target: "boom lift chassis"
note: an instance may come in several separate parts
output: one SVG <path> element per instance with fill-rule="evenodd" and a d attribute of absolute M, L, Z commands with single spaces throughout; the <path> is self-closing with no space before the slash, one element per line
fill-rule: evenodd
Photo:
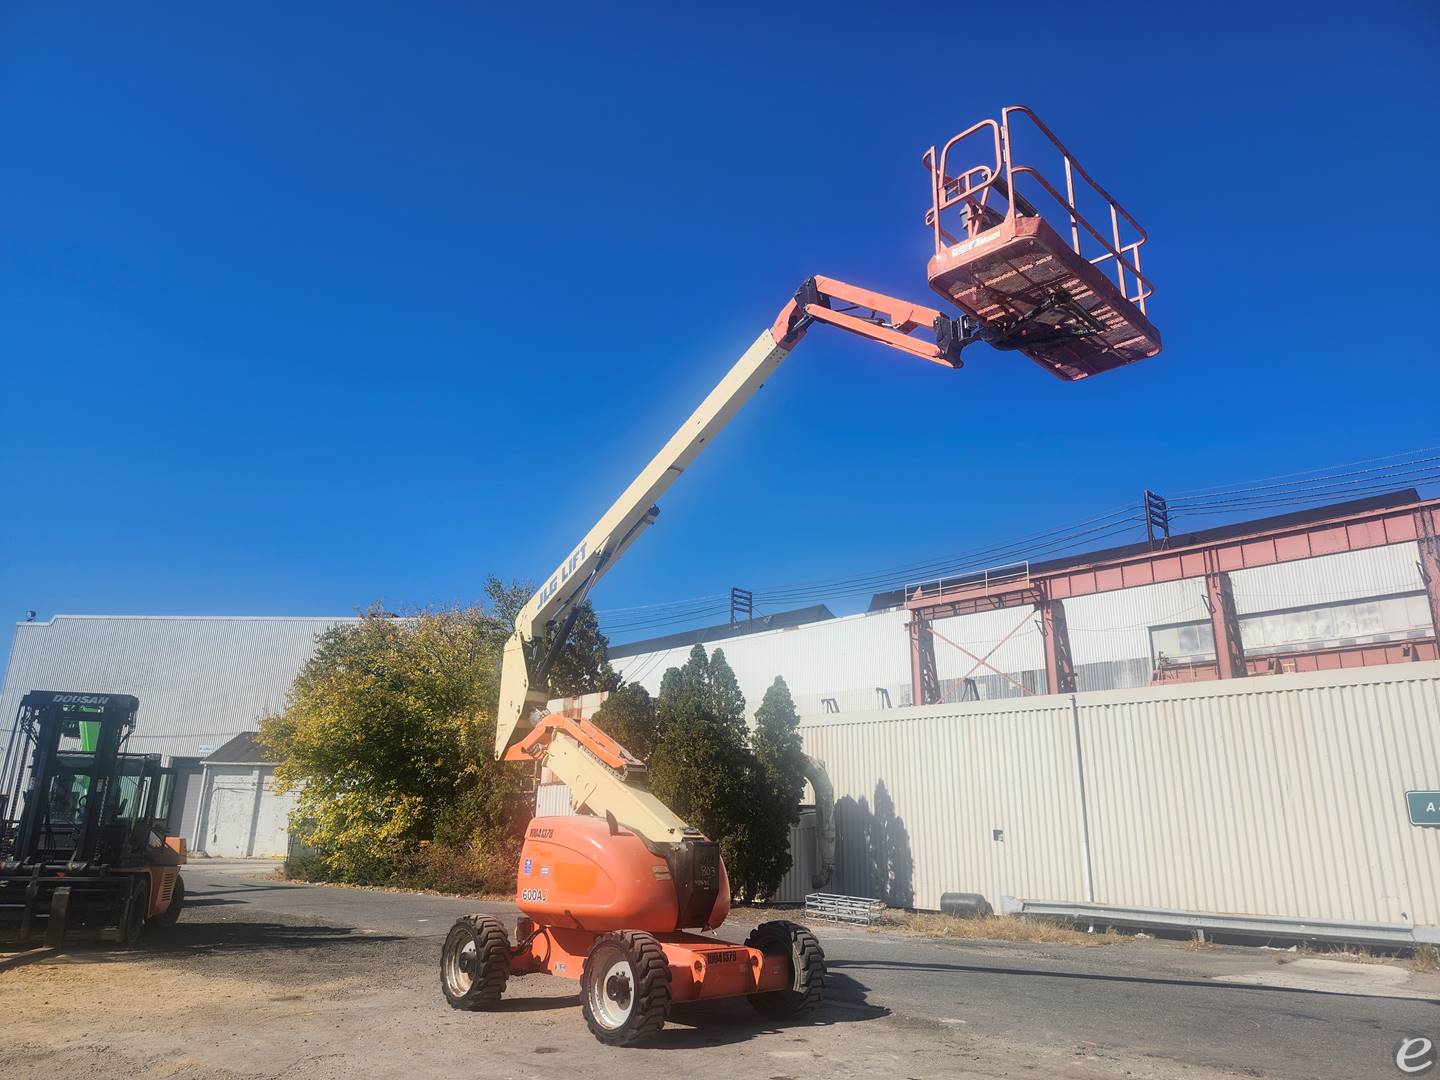
<path fill-rule="evenodd" d="M 933 230 L 936 252 L 927 269 L 931 287 L 963 311 L 956 316 L 827 277 L 810 278 L 522 609 L 504 651 L 495 757 L 545 768 L 569 787 L 577 816 L 534 818 L 528 826 L 517 881 L 518 922 L 514 944 L 496 918 L 479 914 L 456 921 L 441 952 L 441 989 L 452 1007 L 467 1009 L 495 1008 L 510 977 L 543 972 L 582 980 L 582 1009 L 590 1029 L 602 1042 L 628 1045 L 658 1032 L 671 1002 L 745 995 L 769 1016 L 798 1015 L 819 1005 L 825 975 L 823 951 L 809 930 L 788 922 L 764 923 L 740 946 L 690 931 L 718 928 L 730 910 L 729 884 L 717 846 L 648 791 L 645 765 L 580 714 L 548 712 L 547 676 L 588 593 L 659 514 L 658 499 L 779 366 L 814 324 L 826 324 L 950 369 L 962 368 L 961 352 L 977 341 L 1023 354 L 1063 380 L 1078 380 L 1156 354 L 1161 344 L 1144 311 L 1152 290 L 1139 265 L 1144 233 L 1029 110 L 1015 105 L 924 154 L 933 199 L 924 221 Z M 1061 156 L 1065 191 L 1016 157 L 1015 128 L 1030 123 Z M 1085 183 L 1109 206 L 1109 234 L 1083 217 L 1075 193 Z M 975 141 L 993 144 L 993 160 L 953 170 L 949 162 Z M 1016 185 L 1036 185 L 1058 205 L 1057 228 Z"/>

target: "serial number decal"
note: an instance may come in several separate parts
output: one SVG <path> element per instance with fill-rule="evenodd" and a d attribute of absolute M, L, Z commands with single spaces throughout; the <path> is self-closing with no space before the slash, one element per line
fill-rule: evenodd
<path fill-rule="evenodd" d="M 548 894 L 547 890 L 541 889 L 524 889 L 521 893 L 521 897 L 522 901 L 531 902 L 546 902 L 548 898 Z"/>
<path fill-rule="evenodd" d="M 737 951 L 723 951 L 717 952 L 709 953 L 707 957 L 708 963 L 713 964 L 736 962 L 739 955 Z"/>
<path fill-rule="evenodd" d="M 547 839 L 553 837 L 553 828 L 537 828 L 529 829 L 529 836 L 532 838 L 538 838 Z"/>

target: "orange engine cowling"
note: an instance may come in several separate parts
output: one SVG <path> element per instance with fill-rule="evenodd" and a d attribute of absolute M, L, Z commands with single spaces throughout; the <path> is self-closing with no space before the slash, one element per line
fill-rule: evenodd
<path fill-rule="evenodd" d="M 669 860 L 652 852 L 640 837 L 622 827 L 613 832 L 605 819 L 582 815 L 559 817 L 537 817 L 528 824 L 517 877 L 516 903 L 520 910 L 540 924 L 574 927 L 598 932 L 628 928 L 663 933 L 691 927 L 715 928 L 725 920 L 730 904 L 728 876 L 716 850 L 707 858 L 703 857 L 713 845 L 703 840 L 700 859 L 691 851 L 679 851 Z"/>

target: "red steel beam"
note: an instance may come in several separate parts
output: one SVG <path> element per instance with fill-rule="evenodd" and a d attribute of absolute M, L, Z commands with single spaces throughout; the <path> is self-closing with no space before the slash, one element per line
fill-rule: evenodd
<path fill-rule="evenodd" d="M 1248 674 L 1232 587 L 1229 574 L 1214 567 L 1214 552 L 1207 552 L 1206 562 L 1212 566 L 1205 575 L 1206 605 L 1209 611 L 1216 654 L 1219 677 L 1225 679 L 1242 677 Z"/>
<path fill-rule="evenodd" d="M 932 619 L 1035 604 L 1046 643 L 1047 690 L 1053 693 L 1074 692 L 1074 673 L 1065 632 L 1062 599 L 1187 578 L 1205 579 L 1219 661 L 1167 677 L 1182 678 L 1232 678 L 1266 671 L 1272 659 L 1244 657 L 1228 575 L 1231 571 L 1416 540 L 1433 629 L 1440 638 L 1440 498 L 1382 508 L 1154 552 L 1142 552 L 1030 575 L 1022 586 L 1007 591 L 982 584 L 909 597 L 905 605 L 911 612 L 912 700 L 923 705 L 939 702 Z M 1332 655 L 1318 650 L 1316 664 L 1342 666 L 1436 657 L 1440 648 L 1434 640 L 1359 647 Z M 1275 662 L 1300 664 L 1305 654 L 1288 655 Z"/>
<path fill-rule="evenodd" d="M 1440 517 L 1433 509 L 1428 512 L 1422 507 L 1415 510 L 1419 570 L 1425 586 L 1432 628 L 1440 638 L 1440 526 Z"/>
<path fill-rule="evenodd" d="M 1433 618 L 1440 621 L 1440 554 L 1431 538 L 1440 537 L 1440 500 L 1428 500 L 1278 528 L 1187 546 L 1104 559 L 1053 571 L 1032 573 L 1031 584 L 1040 586 L 1050 599 L 1062 599 L 1188 578 L 1204 578 L 1208 572 L 1226 572 L 1411 541 L 1421 541 L 1422 567 L 1429 560 L 1431 584 L 1427 584 Z M 1034 589 L 984 595 L 977 589 L 958 589 L 914 596 L 905 605 L 914 613 L 924 612 L 929 618 L 1036 602 Z"/>
<path fill-rule="evenodd" d="M 931 621 L 917 613 L 908 625 L 911 650 L 912 702 L 917 705 L 938 704 L 940 699 L 938 676 L 934 647 L 934 635 Z"/>
<path fill-rule="evenodd" d="M 1246 665 L 1251 676 L 1333 670 L 1386 664 L 1440 659 L 1440 648 L 1434 638 L 1413 639 L 1283 653 L 1246 656 Z M 1213 680 L 1220 677 L 1216 661 L 1200 661 L 1168 666 L 1155 672 L 1152 682 L 1157 683 Z"/>
<path fill-rule="evenodd" d="M 1047 686 L 1047 692 L 1053 694 L 1076 692 L 1077 684 L 1064 609 L 1061 601 L 1046 599 L 1037 605 L 1040 618 L 1040 627 L 1044 640 Z"/>
<path fill-rule="evenodd" d="M 995 674 L 1005 679 L 1021 691 L 1022 696 L 1034 693 L 1012 676 L 989 663 L 987 657 L 995 652 L 994 648 L 984 657 L 980 657 L 963 646 L 936 631 L 932 627 L 930 631 L 933 636 L 950 645 L 969 658 L 977 662 L 964 678 L 968 680 L 973 672 L 983 665 Z M 1012 635 L 1019 627 L 1019 625 L 1011 631 Z M 1024 625 L 1023 619 L 1020 625 Z"/>

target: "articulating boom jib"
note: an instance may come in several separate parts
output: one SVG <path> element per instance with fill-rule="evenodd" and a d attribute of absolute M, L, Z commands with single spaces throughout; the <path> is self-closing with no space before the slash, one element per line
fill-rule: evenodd
<path fill-rule="evenodd" d="M 581 979 L 583 1011 L 591 1030 L 603 1042 L 626 1045 L 660 1029 L 671 1002 L 746 994 L 763 1014 L 785 1017 L 816 1007 L 825 977 L 823 951 L 807 929 L 787 922 L 764 923 L 740 947 L 689 932 L 718 927 L 729 912 L 730 889 L 717 844 L 688 825 L 646 789 L 644 765 L 588 720 L 544 711 L 546 674 L 588 592 L 658 515 L 658 499 L 778 367 L 813 325 L 821 322 L 951 369 L 962 368 L 961 352 L 976 341 L 1023 354 L 1061 379 L 1077 380 L 1157 354 L 1161 342 L 1144 309 L 1154 290 L 1139 266 L 1146 235 L 1029 110 L 1014 105 L 923 155 L 931 180 L 931 205 L 924 218 L 936 244 L 927 275 L 932 289 L 962 310 L 957 316 L 825 277 L 811 277 L 523 608 L 504 652 L 495 757 L 544 766 L 568 786 L 579 815 L 531 820 L 517 877 L 516 945 L 493 916 L 473 915 L 456 922 L 442 950 L 441 986 L 455 1008 L 494 1008 L 509 977 L 541 971 Z M 1063 185 L 1016 155 L 1020 129 L 1038 132 L 1063 171 Z M 1096 229 L 1078 203 L 1081 197 L 1103 204 L 1110 230 Z M 988 135 L 994 155 L 971 165 L 960 159 Z"/>

